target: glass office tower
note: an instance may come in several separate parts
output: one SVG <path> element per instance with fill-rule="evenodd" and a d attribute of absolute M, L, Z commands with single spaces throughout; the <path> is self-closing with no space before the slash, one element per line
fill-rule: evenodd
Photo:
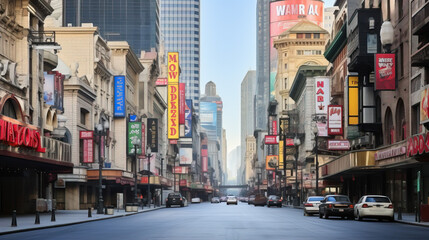
<path fill-rule="evenodd" d="M 108 41 L 127 41 L 135 53 L 139 58 L 141 50 L 150 51 L 153 47 L 158 52 L 160 39 L 159 32 L 159 0 L 63 0 L 63 26 L 81 26 L 82 23 L 93 23 L 93 25 L 99 27 L 100 34 Z"/>
<path fill-rule="evenodd" d="M 200 0 L 161 0 L 161 31 L 164 43 L 166 56 L 168 52 L 179 52 L 179 64 L 181 69 L 181 73 L 179 81 L 186 84 L 186 99 L 192 99 L 196 115 L 199 115 L 200 89 Z"/>

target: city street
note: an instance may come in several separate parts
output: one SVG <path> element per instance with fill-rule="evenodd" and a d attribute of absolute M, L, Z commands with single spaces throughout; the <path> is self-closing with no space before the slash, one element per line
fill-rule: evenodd
<path fill-rule="evenodd" d="M 193 204 L 183 208 L 174 207 L 125 217 L 55 228 L 25 232 L 0 236 L 0 239 L 42 239 L 46 240 L 51 239 L 101 239 L 105 240 L 110 239 L 132 240 L 143 239 L 267 239 L 345 239 L 426 239 L 429 233 L 429 228 L 391 222 L 381 222 L 370 220 L 359 222 L 351 220 L 343 220 L 339 218 L 321 219 L 317 216 L 305 217 L 301 209 L 285 208 L 279 208 L 255 207 L 246 203 L 240 203 L 236 206 L 234 205 L 202 203 L 203 204 Z"/>

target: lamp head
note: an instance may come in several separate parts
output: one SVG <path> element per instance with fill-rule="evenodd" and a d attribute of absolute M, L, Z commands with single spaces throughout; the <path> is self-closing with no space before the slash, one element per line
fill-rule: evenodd
<path fill-rule="evenodd" d="M 317 122 L 313 128 L 313 132 L 315 135 L 319 133 L 318 132 Z"/>
<path fill-rule="evenodd" d="M 147 150 L 146 151 L 149 156 L 151 154 L 151 150 L 150 146 L 147 146 Z"/>
<path fill-rule="evenodd" d="M 107 130 L 111 127 L 110 126 L 109 121 L 104 121 L 104 129 Z"/>
<path fill-rule="evenodd" d="M 384 21 L 381 27 L 380 34 L 380 40 L 383 46 L 383 47 L 388 48 L 393 44 L 394 38 L 394 31 L 392 23 L 389 21 Z"/>
<path fill-rule="evenodd" d="M 301 143 L 300 139 L 297 137 L 295 137 L 294 140 L 294 144 L 295 146 L 299 146 Z"/>
<path fill-rule="evenodd" d="M 99 132 L 103 131 L 103 127 L 100 123 L 96 125 L 96 128 L 98 132 Z"/>
<path fill-rule="evenodd" d="M 132 140 L 132 144 L 135 146 L 139 146 L 141 144 L 141 140 L 139 138 L 135 138 Z"/>

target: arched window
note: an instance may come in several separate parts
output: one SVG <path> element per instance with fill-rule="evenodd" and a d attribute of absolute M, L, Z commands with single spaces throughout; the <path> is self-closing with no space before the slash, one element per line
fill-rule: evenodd
<path fill-rule="evenodd" d="M 384 133 L 386 141 L 385 140 L 386 144 L 391 144 L 393 143 L 395 138 L 394 133 L 394 129 L 392 112 L 390 108 L 388 107 L 386 110 L 385 116 L 384 129 Z"/>
<path fill-rule="evenodd" d="M 14 104 L 13 103 L 10 99 L 6 101 L 3 107 L 1 114 L 8 117 L 12 118 L 17 119 L 17 115 Z"/>
<path fill-rule="evenodd" d="M 397 104 L 395 116 L 395 125 L 397 126 L 396 131 L 397 140 L 400 141 L 405 139 L 406 137 L 406 128 L 405 111 L 404 104 L 402 99 L 399 99 Z"/>

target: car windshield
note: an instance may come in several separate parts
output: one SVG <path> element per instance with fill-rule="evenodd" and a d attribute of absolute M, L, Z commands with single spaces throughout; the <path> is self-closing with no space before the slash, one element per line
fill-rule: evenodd
<path fill-rule="evenodd" d="M 370 202 L 385 203 L 390 203 L 390 202 L 389 198 L 385 197 L 367 197 L 366 200 L 366 202 Z"/>
<path fill-rule="evenodd" d="M 319 201 L 323 200 L 323 197 L 309 197 L 308 200 L 308 202 L 313 201 L 311 202 L 315 201 Z"/>
<path fill-rule="evenodd" d="M 169 197 L 174 197 L 175 198 L 180 197 L 180 194 L 171 194 L 170 192 Z"/>
<path fill-rule="evenodd" d="M 327 201 L 330 202 L 350 202 L 349 198 L 346 196 L 331 196 L 327 198 Z"/>
<path fill-rule="evenodd" d="M 281 199 L 277 196 L 270 196 L 269 199 L 272 200 L 276 200 Z"/>

